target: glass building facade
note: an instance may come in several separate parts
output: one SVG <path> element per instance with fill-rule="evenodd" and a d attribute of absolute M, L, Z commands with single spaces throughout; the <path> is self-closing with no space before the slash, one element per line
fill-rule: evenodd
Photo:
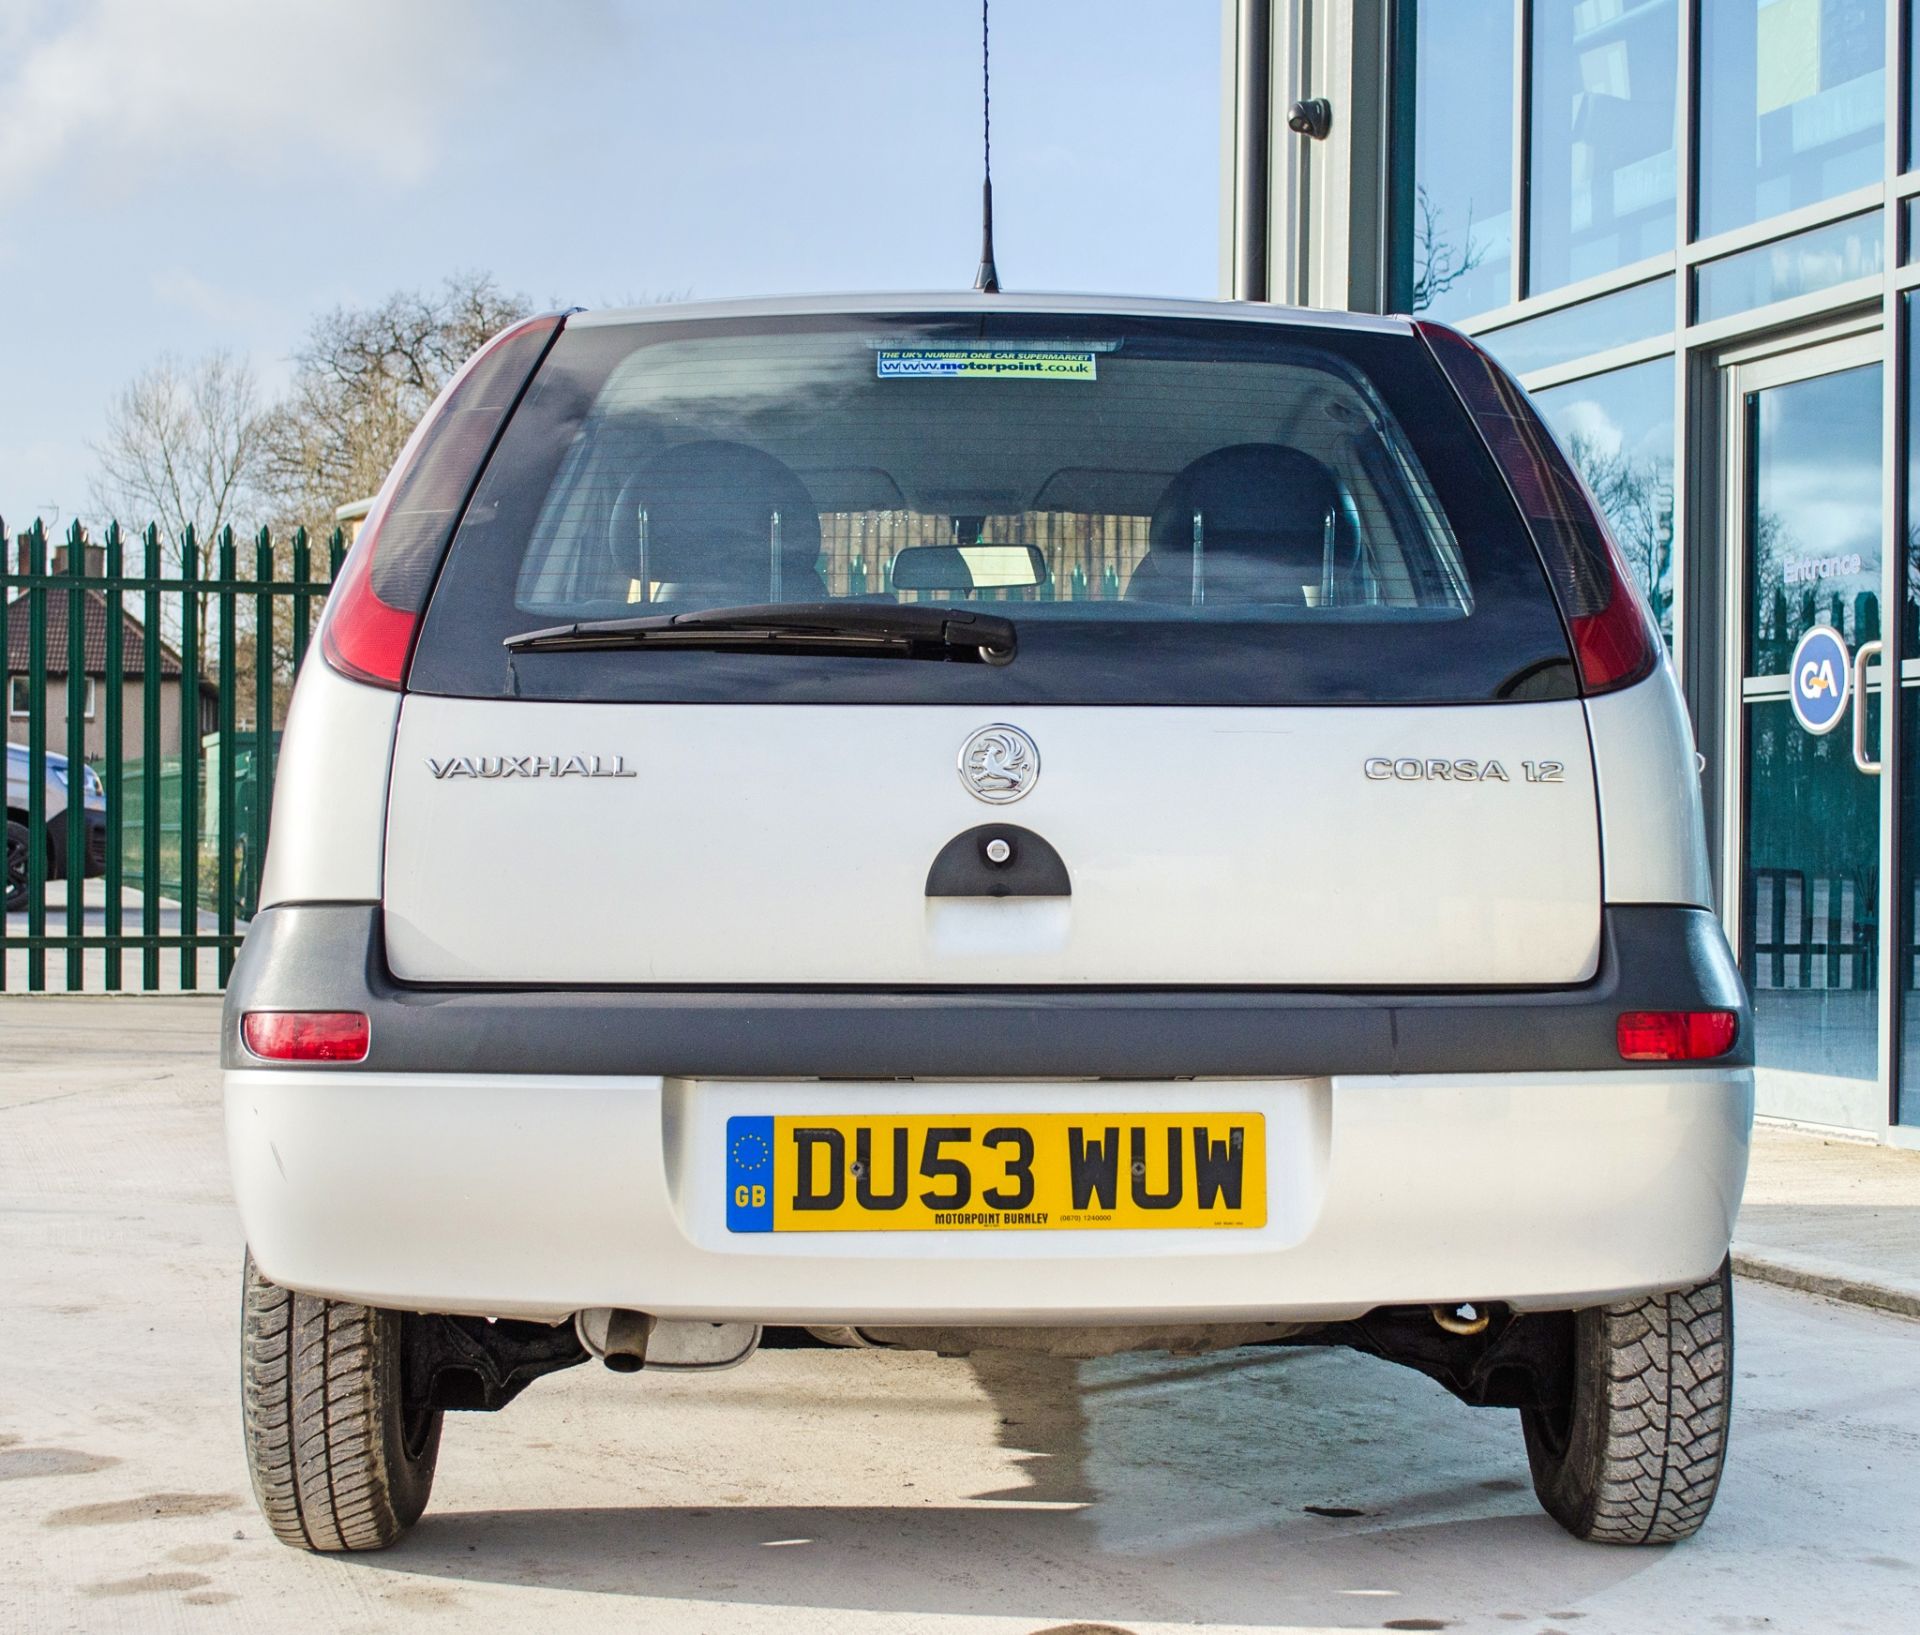
<path fill-rule="evenodd" d="M 1705 753 L 1723 909 L 1755 997 L 1763 1110 L 1855 1130 L 1920 1125 L 1920 645 L 1920 556 L 1902 518 L 1920 455 L 1909 446 L 1911 213 L 1920 207 L 1910 77 L 1886 72 L 1917 50 L 1908 6 L 1866 0 L 1405 0 L 1392 23 L 1410 30 L 1414 143 L 1388 160 L 1411 171 L 1415 208 L 1392 226 L 1397 278 L 1410 303 L 1472 331 L 1531 388 L 1606 512 L 1680 662 Z M 1887 639 L 1880 611 L 1897 594 L 1908 611 L 1894 664 L 1869 662 L 1864 742 L 1802 731 L 1786 698 L 1793 645 L 1816 622 L 1838 629 L 1852 650 Z M 1487 119 L 1471 145 L 1434 140 L 1444 105 L 1458 110 L 1458 55 L 1510 77 L 1521 120 Z M 1421 43 L 1443 15 L 1450 50 L 1431 54 Z M 1891 713 L 1899 743 L 1881 743 Z"/>
<path fill-rule="evenodd" d="M 1914 331 L 1920 280 L 1920 0 L 1314 0 L 1273 0 L 1273 40 L 1309 42 L 1280 72 L 1345 110 L 1359 137 L 1308 143 L 1274 118 L 1270 298 L 1415 312 L 1456 324 L 1502 360 L 1533 394 L 1608 516 L 1672 649 L 1697 730 L 1721 910 L 1756 998 L 1762 1111 L 1920 1145 L 1920 531 L 1914 524 L 1920 453 L 1909 408 L 1920 382 Z M 1787 701 L 1793 644 L 1815 623 L 1840 631 L 1866 684 L 1841 731 L 1814 737 L 1799 726 Z M 1349 77 L 1330 89 L 1312 82 L 1325 63 L 1353 61 Z M 1235 204 L 1230 242 L 1244 262 L 1245 204 Z M 1374 283 L 1353 271 L 1377 243 Z M 1246 295 L 1240 261 L 1228 284 Z"/>

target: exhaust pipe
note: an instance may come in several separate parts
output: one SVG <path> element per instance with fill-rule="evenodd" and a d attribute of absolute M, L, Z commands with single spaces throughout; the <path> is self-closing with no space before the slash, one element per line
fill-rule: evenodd
<path fill-rule="evenodd" d="M 574 1324 L 581 1345 L 611 1370 L 628 1374 L 643 1369 L 671 1372 L 710 1372 L 738 1366 L 758 1350 L 762 1330 L 758 1323 L 660 1319 L 643 1312 L 618 1308 L 588 1308 L 575 1313 Z"/>
<path fill-rule="evenodd" d="M 575 1327 L 582 1346 L 591 1354 L 598 1357 L 609 1370 L 624 1373 L 637 1372 L 645 1366 L 649 1342 L 657 1320 L 649 1314 L 614 1308 L 591 1308 L 576 1313 Z"/>
<path fill-rule="evenodd" d="M 1487 1310 L 1472 1303 L 1464 1302 L 1450 1305 L 1432 1305 L 1429 1310 L 1433 1320 L 1443 1331 L 1456 1336 L 1469 1337 L 1481 1334 L 1489 1327 L 1490 1315 Z"/>

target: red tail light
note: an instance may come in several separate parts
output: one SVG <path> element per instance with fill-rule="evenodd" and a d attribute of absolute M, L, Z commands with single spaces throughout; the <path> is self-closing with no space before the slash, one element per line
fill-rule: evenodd
<path fill-rule="evenodd" d="M 1733 1049 L 1738 1033 L 1738 1014 L 1725 1010 L 1700 1011 L 1635 1011 L 1620 1014 L 1617 1024 L 1618 1049 L 1622 1059 L 1672 1061 L 1709 1060 L 1726 1055 Z"/>
<path fill-rule="evenodd" d="M 1480 347 L 1448 326 L 1422 321 L 1415 325 L 1466 406 L 1507 479 L 1541 555 L 1568 626 L 1585 693 L 1592 694 L 1621 688 L 1649 675 L 1659 657 L 1660 638 L 1599 508 L 1520 388 Z"/>
<path fill-rule="evenodd" d="M 342 570 L 340 580 L 331 599 L 335 603 L 321 630 L 323 653 L 333 668 L 355 679 L 394 689 L 402 685 L 420 612 L 392 606 L 380 598 L 371 584 L 377 509 L 369 515 Z"/>
<path fill-rule="evenodd" d="M 276 1061 L 357 1062 L 367 1059 L 370 1035 L 369 1017 L 358 1012 L 248 1012 L 242 1017 L 241 1032 L 246 1048 L 257 1057 Z"/>
<path fill-rule="evenodd" d="M 330 600 L 319 637 L 328 664 L 355 679 L 398 690 L 403 686 L 420 617 L 451 536 L 509 414 L 564 320 L 550 314 L 508 328 L 482 348 L 453 379 L 415 429 L 362 526 Z"/>

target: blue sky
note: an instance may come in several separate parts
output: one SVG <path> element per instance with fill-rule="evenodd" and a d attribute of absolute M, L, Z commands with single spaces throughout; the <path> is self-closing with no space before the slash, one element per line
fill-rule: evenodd
<path fill-rule="evenodd" d="M 543 0 L 0 0 L 0 513 L 14 529 L 36 512 L 89 516 L 90 451 L 112 392 L 158 355 L 228 347 L 250 356 L 267 394 L 285 384 L 291 352 L 314 312 L 480 268 L 540 301 L 595 306 L 655 295 L 965 287 L 978 258 L 979 14 L 974 0 Z M 1212 296 L 1218 289 L 1220 7 L 1217 0 L 999 0 L 994 9 L 994 164 L 999 261 L 1008 287 Z"/>

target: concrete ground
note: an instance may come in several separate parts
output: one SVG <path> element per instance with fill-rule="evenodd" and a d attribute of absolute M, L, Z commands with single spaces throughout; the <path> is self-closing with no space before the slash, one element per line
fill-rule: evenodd
<path fill-rule="evenodd" d="M 1794 1288 L 1862 1302 L 1920 1319 L 1920 1153 L 1819 1136 L 1798 1129 L 1762 1126 L 1756 1130 L 1754 1159 L 1740 1219 L 1735 1260 L 1737 1270 Z"/>
<path fill-rule="evenodd" d="M 235 1428 L 239 1232 L 227 1198 L 208 999 L 0 1000 L 0 1631 L 558 1630 L 869 1635 L 938 1632 L 1395 1629 L 1476 1631 L 1911 1630 L 1920 1596 L 1920 1326 L 1902 1318 L 1742 1282 L 1736 1427 L 1720 1505 L 1699 1539 L 1673 1550 L 1614 1550 L 1571 1542 L 1535 1509 L 1514 1415 L 1465 1408 L 1416 1375 L 1342 1352 L 1122 1358 L 1087 1364 L 817 1352 L 769 1353 L 711 1380 L 615 1376 L 591 1365 L 537 1384 L 504 1415 L 449 1416 L 434 1507 L 410 1539 L 378 1558 L 312 1559 L 273 1544 L 253 1510 Z"/>

